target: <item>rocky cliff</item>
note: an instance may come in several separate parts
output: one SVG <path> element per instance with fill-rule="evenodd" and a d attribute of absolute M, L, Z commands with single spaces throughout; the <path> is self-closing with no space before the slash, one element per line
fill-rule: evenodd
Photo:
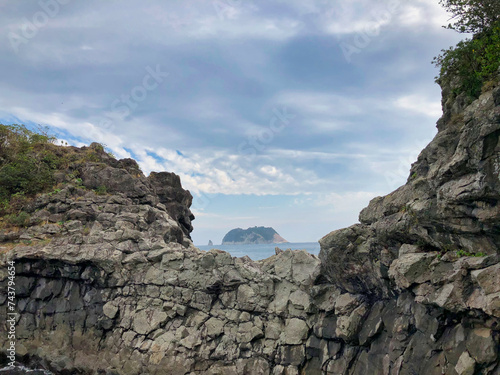
<path fill-rule="evenodd" d="M 140 178 L 124 190 L 122 182 L 104 195 L 69 185 L 56 194 L 41 196 L 32 210 L 36 219 L 29 228 L 2 232 L 1 305 L 1 347 L 7 349 L 5 332 L 7 261 L 15 261 L 17 302 L 16 349 L 19 362 L 46 367 L 59 374 L 271 374 L 276 375 L 315 374 L 453 375 L 480 374 L 499 375 L 500 297 L 500 142 L 500 88 L 496 86 L 473 102 L 443 89 L 443 116 L 438 123 L 439 133 L 414 163 L 407 184 L 385 197 L 374 199 L 360 215 L 360 224 L 331 233 L 321 239 L 320 259 L 301 251 L 287 251 L 257 263 L 247 258 L 234 258 L 218 249 L 205 253 L 193 247 L 189 239 L 189 195 L 179 190 L 176 177 Z M 89 187 L 98 186 L 93 176 L 116 179 L 126 165 L 119 164 L 91 172 L 84 181 Z M 0 358 L 6 364 L 6 349 Z"/>

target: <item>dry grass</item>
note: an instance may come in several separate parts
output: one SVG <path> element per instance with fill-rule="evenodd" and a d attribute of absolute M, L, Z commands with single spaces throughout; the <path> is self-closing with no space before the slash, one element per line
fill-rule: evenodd
<path fill-rule="evenodd" d="M 483 92 L 481 93 L 485 93 L 493 89 L 498 86 L 498 82 L 495 78 L 495 80 L 491 80 L 485 83 L 484 84 L 481 91 Z"/>
<path fill-rule="evenodd" d="M 8 242 L 6 243 L 2 243 L 0 246 L 0 254 L 5 254 L 9 252 L 16 247 L 20 245 L 20 243 Z"/>
<path fill-rule="evenodd" d="M 9 232 L 13 232 L 16 233 L 20 231 L 22 227 L 16 226 L 8 222 L 5 217 L 0 217 L 0 230 L 9 230 Z"/>
<path fill-rule="evenodd" d="M 48 244 L 52 241 L 52 238 L 48 238 L 44 239 L 40 239 L 42 240 L 35 239 L 31 241 L 23 241 L 9 242 L 5 242 L 0 244 L 0 254 L 5 254 L 11 251 L 17 247 L 20 246 L 44 246 Z"/>

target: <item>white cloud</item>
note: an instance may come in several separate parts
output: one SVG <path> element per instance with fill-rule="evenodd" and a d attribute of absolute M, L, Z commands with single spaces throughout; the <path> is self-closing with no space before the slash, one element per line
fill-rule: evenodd
<path fill-rule="evenodd" d="M 131 143 L 131 137 L 126 138 L 100 128 L 89 122 L 77 121 L 60 113 L 41 113 L 26 108 L 14 107 L 9 112 L 21 119 L 28 119 L 37 123 L 48 124 L 65 130 L 78 138 L 105 143 L 118 158 L 131 157 L 130 149 L 146 174 L 152 171 L 172 171 L 180 175 L 184 187 L 195 193 L 218 194 L 291 195 L 322 193 L 342 185 L 340 181 L 335 181 L 335 173 L 319 176 L 315 169 L 300 167 L 305 163 L 333 163 L 384 177 L 388 188 L 395 188 L 406 179 L 410 164 L 415 160 L 424 142 L 414 147 L 405 146 L 382 149 L 380 145 L 361 143 L 357 145 L 353 143 L 343 145 L 342 151 L 331 152 L 283 149 L 270 147 L 264 152 L 251 157 L 228 150 L 184 150 L 182 155 L 175 150 L 162 147 L 145 146 L 141 143 Z M 302 101 L 306 112 L 312 115 L 315 111 L 321 114 L 329 112 L 328 103 L 339 98 L 335 95 L 313 95 L 309 100 L 307 94 L 281 96 L 298 104 Z M 421 97 L 406 96 L 395 101 L 396 105 L 404 109 L 417 110 L 409 104 L 416 102 L 427 103 Z M 349 113 L 362 104 L 354 102 L 352 108 L 342 108 Z M 141 120 L 134 120 L 140 130 Z M 363 102 L 362 98 L 357 100 Z"/>
<path fill-rule="evenodd" d="M 412 164 L 417 161 L 418 157 L 422 150 L 426 147 L 430 140 L 422 138 L 408 142 L 392 144 L 392 149 L 380 149 L 378 152 L 381 157 L 366 160 L 366 165 L 375 175 L 379 176 L 379 184 L 387 187 L 387 192 L 391 191 L 406 183 L 410 170 Z M 377 146 L 373 145 L 374 149 Z"/>
<path fill-rule="evenodd" d="M 339 94 L 304 91 L 290 91 L 277 94 L 271 101 L 277 106 L 287 108 L 288 112 L 295 114 L 300 114 L 300 122 L 312 129 L 323 131 L 332 131 L 349 127 L 352 124 L 348 117 L 354 115 L 358 116 L 364 113 L 372 104 L 367 104 L 373 100 L 348 97 L 344 95 Z"/>
<path fill-rule="evenodd" d="M 288 39 L 298 34 L 303 27 L 302 22 L 298 19 L 259 13 L 259 8 L 250 2 L 202 1 L 196 1 L 190 6 L 170 6 L 165 3 L 160 6 L 150 6 L 145 9 L 152 19 L 155 27 L 159 27 L 173 29 L 181 34 L 183 38 L 193 39 L 219 38 L 228 39 L 253 38 L 279 41 Z M 169 43 L 169 37 L 163 41 Z"/>
<path fill-rule="evenodd" d="M 350 114 L 357 114 L 361 112 L 361 107 L 358 102 L 339 94 L 312 92 L 305 92 L 297 91 L 295 92 L 285 92 L 278 95 L 274 100 L 278 102 L 300 111 L 306 114 L 319 115 L 325 115 L 330 116 L 335 113 Z"/>
<path fill-rule="evenodd" d="M 396 107 L 416 113 L 431 117 L 437 119 L 441 116 L 442 112 L 441 105 L 439 101 L 429 99 L 425 96 L 418 94 L 411 94 L 398 98 L 395 102 Z"/>
<path fill-rule="evenodd" d="M 354 192 L 338 193 L 334 192 L 320 195 L 316 201 L 316 205 L 323 205 L 327 206 L 336 213 L 341 214 L 341 213 L 358 212 L 368 205 L 369 201 L 378 196 L 386 194 L 382 192 L 352 191 Z"/>
<path fill-rule="evenodd" d="M 440 101 L 420 94 L 409 94 L 401 97 L 381 96 L 373 95 L 372 91 L 363 96 L 351 96 L 344 94 L 298 91 L 291 91 L 278 94 L 271 100 L 278 105 L 287 107 L 290 113 L 300 113 L 300 121 L 310 129 L 319 131 L 323 134 L 330 132 L 335 132 L 341 129 L 350 129 L 354 126 L 368 126 L 359 120 L 360 116 L 373 119 L 375 115 L 381 115 L 389 113 L 396 114 L 401 114 L 402 110 L 422 114 L 437 120 L 441 114 L 441 108 Z"/>
<path fill-rule="evenodd" d="M 194 193 L 215 194 L 234 194 L 277 195 L 281 194 L 292 195 L 310 191 L 318 181 L 317 177 L 311 182 L 311 171 L 295 170 L 285 171 L 277 166 L 265 164 L 267 160 L 264 155 L 255 156 L 247 167 L 248 158 L 244 156 L 220 151 L 216 152 L 206 151 L 202 153 L 187 153 L 182 157 L 175 151 L 162 148 L 154 150 L 150 148 L 142 149 L 132 144 L 131 149 L 137 157 L 139 165 L 147 175 L 151 171 L 168 170 L 180 175 L 184 187 Z M 150 156 L 153 151 L 160 159 Z"/>
<path fill-rule="evenodd" d="M 326 33 L 338 35 L 358 33 L 366 33 L 372 36 L 377 35 L 382 27 L 392 22 L 395 14 L 400 10 L 400 1 L 386 1 L 375 2 L 367 0 L 340 0 L 333 3 L 328 1 L 328 8 L 324 8 L 318 16 L 323 30 Z"/>
<path fill-rule="evenodd" d="M 68 132 L 72 135 L 81 139 L 85 139 L 91 142 L 97 142 L 105 144 L 108 148 L 112 149 L 115 154 L 118 158 L 128 158 L 132 156 L 123 147 L 124 142 L 122 138 L 117 135 L 102 129 L 94 124 L 86 121 L 77 121 L 59 112 L 47 113 L 40 112 L 23 107 L 13 107 L 9 109 L 0 107 L 0 110 L 7 112 L 23 121 L 28 121 L 44 125 L 47 124 L 56 128 L 62 129 Z M 80 144 L 83 142 L 77 142 Z"/>
<path fill-rule="evenodd" d="M 318 161 L 326 161 L 328 162 L 337 161 L 341 159 L 364 159 L 370 157 L 374 157 L 375 155 L 371 153 L 347 152 L 343 153 L 335 152 L 305 151 L 297 150 L 283 149 L 274 149 L 270 151 L 270 156 L 282 158 L 289 160 L 300 160 L 305 161 L 309 160 Z M 370 147 L 364 147 L 364 149 L 370 151 Z"/>
<path fill-rule="evenodd" d="M 410 9 L 402 14 L 400 22 L 404 27 L 405 25 L 412 26 L 418 25 L 439 28 L 448 24 L 450 19 L 450 14 L 435 0 L 417 0 L 414 2 L 406 5 L 406 9 Z M 409 18 L 411 14 L 414 18 Z"/>
<path fill-rule="evenodd" d="M 279 175 L 280 174 L 279 171 L 273 166 L 267 165 L 260 168 L 261 172 L 268 176 L 275 177 Z"/>
<path fill-rule="evenodd" d="M 423 9 L 417 5 L 418 6 L 412 5 L 407 5 L 404 12 L 401 13 L 398 19 L 399 23 L 405 26 L 410 26 L 414 27 L 428 22 L 428 20 L 425 16 Z"/>
<path fill-rule="evenodd" d="M 385 26 L 392 25 L 405 28 L 410 27 L 415 28 L 434 27 L 438 28 L 449 23 L 449 15 L 436 0 L 388 0 L 375 2 L 371 0 L 338 0 L 334 2 L 323 0 L 309 1 L 309 2 L 290 0 L 286 2 L 295 9 L 298 14 L 315 15 L 315 22 L 324 33 L 340 36 L 348 34 L 365 34 L 375 38 Z"/>

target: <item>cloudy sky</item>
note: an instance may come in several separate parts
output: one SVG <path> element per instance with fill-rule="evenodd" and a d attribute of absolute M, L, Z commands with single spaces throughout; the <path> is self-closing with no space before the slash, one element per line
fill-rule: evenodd
<path fill-rule="evenodd" d="M 193 238 L 195 244 L 219 243 L 226 232 L 235 227 L 271 226 L 291 242 L 316 241 L 330 231 L 356 223 L 359 211 L 375 196 L 387 194 L 406 181 L 411 163 L 436 133 L 435 124 L 440 115 L 440 88 L 433 82 L 437 71 L 430 61 L 443 49 L 455 44 L 463 36 L 442 28 L 449 18 L 436 0 L 126 0 L 52 0 L 30 1 L 0 0 L 0 121 L 5 124 L 16 123 L 49 125 L 59 138 L 77 146 L 96 141 L 104 143 L 118 158 L 134 157 L 145 172 L 167 170 L 180 174 L 184 186 L 195 196 L 192 209 L 196 216 Z"/>

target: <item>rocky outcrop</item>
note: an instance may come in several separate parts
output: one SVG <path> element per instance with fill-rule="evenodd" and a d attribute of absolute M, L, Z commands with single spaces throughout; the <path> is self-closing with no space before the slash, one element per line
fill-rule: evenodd
<path fill-rule="evenodd" d="M 304 252 L 285 252 L 278 258 L 256 263 L 246 259 L 231 258 L 229 254 L 216 250 L 205 252 L 172 244 L 166 248 L 150 251 L 138 251 L 128 254 L 113 248 L 91 250 L 91 245 L 87 245 L 86 254 L 99 254 L 100 260 L 89 261 L 88 257 L 75 258 L 75 250 L 52 244 L 49 257 L 46 245 L 17 248 L 17 272 L 19 320 L 17 327 L 17 352 L 22 362 L 43 365 L 55 372 L 125 374 L 184 374 L 188 373 L 217 374 L 266 374 L 276 365 L 297 368 L 304 360 L 304 346 L 310 334 L 311 324 L 308 320 L 316 314 L 308 291 L 319 269 L 319 260 Z M 324 294 L 326 289 L 320 286 L 317 291 Z M 112 265 L 119 260 L 120 268 Z"/>
<path fill-rule="evenodd" d="M 189 208 L 191 206 L 193 198 L 189 191 L 184 190 L 181 185 L 180 177 L 173 173 L 163 172 L 158 173 L 153 172 L 148 176 L 148 181 L 151 185 L 152 189 L 159 199 L 160 203 L 164 204 L 169 214 L 179 223 L 185 234 L 189 236 L 193 229 L 192 223 L 191 223 L 194 217 Z"/>
<path fill-rule="evenodd" d="M 500 309 L 500 281 L 498 277 L 500 246 L 500 87 L 487 92 L 473 102 L 461 96 L 453 98 L 450 90 L 445 88 L 443 98 L 444 116 L 438 123 L 439 134 L 422 152 L 411 170 L 407 184 L 387 196 L 374 199 L 360 214 L 360 224 L 331 233 L 321 240 L 322 276 L 345 292 L 361 295 L 376 304 L 383 300 L 388 305 L 405 306 L 406 314 L 399 310 L 397 319 L 405 321 L 398 332 L 406 337 L 399 353 L 385 363 L 379 362 L 376 368 L 392 370 L 402 374 L 422 373 L 439 374 L 499 374 L 498 344 Z M 349 371 L 354 371 L 360 363 L 378 353 L 380 342 L 392 346 L 393 342 L 382 335 L 368 348 L 355 347 L 360 351 Z M 377 319 L 385 319 L 384 311 L 376 314 Z M 373 314 L 373 307 L 365 314 Z"/>
<path fill-rule="evenodd" d="M 173 173 L 165 172 L 157 173 L 153 172 L 146 178 L 140 169 L 136 161 L 132 159 L 125 159 L 117 160 L 113 157 L 108 155 L 100 144 L 93 143 L 88 148 L 92 150 L 94 158 L 82 165 L 76 163 L 68 170 L 60 173 L 58 182 L 74 183 L 74 176 L 78 176 L 84 188 L 112 194 L 119 193 L 132 200 L 133 204 L 148 204 L 154 206 L 161 203 L 172 218 L 176 220 L 185 235 L 189 238 L 193 228 L 191 222 L 195 218 L 189 208 L 193 198 L 189 191 L 182 189 L 180 178 Z M 77 155 L 86 153 L 87 147 L 82 148 L 70 147 L 71 151 Z"/>
<path fill-rule="evenodd" d="M 275 375 L 308 374 L 459 375 L 472 374 L 499 375 L 500 297 L 500 208 L 500 88 L 494 88 L 473 102 L 443 96 L 444 116 L 439 122 L 439 133 L 413 166 L 407 184 L 386 197 L 375 198 L 360 215 L 360 224 L 331 233 L 321 239 L 320 259 L 303 251 L 277 251 L 277 255 L 257 263 L 248 258 L 234 258 L 218 249 L 204 252 L 194 248 L 178 215 L 188 216 L 188 212 L 172 208 L 175 204 L 188 203 L 190 198 L 164 187 L 180 187 L 175 179 L 152 177 L 131 182 L 122 176 L 120 186 L 109 186 L 107 196 L 69 185 L 55 194 L 42 196 L 33 207 L 32 224 L 27 230 L 3 231 L 0 277 L 2 294 L 6 289 L 8 260 L 16 263 L 17 321 L 17 352 L 20 362 L 39 365 L 61 374 L 270 374 Z M 100 167 L 81 180 L 89 187 L 98 186 L 116 172 Z M 6 316 L 7 295 L 0 294 L 0 317 Z M 124 161 L 122 169 L 133 175 L 133 162 Z M 5 349 L 6 335 L 0 334 L 0 345 Z M 127 191 L 118 189 L 129 183 Z"/>

